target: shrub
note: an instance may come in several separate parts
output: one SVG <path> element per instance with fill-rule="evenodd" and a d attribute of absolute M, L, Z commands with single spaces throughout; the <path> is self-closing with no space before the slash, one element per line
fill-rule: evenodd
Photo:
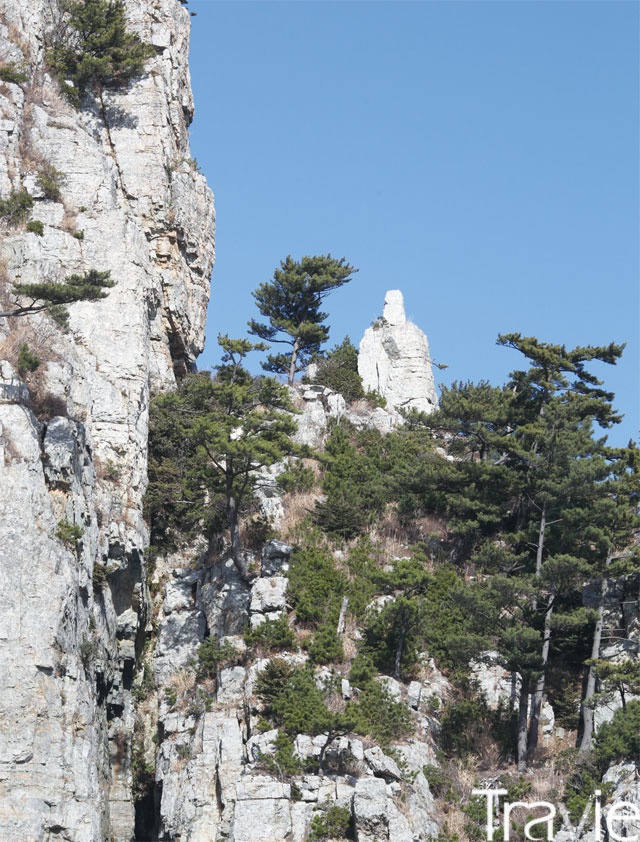
<path fill-rule="evenodd" d="M 257 627 L 246 632 L 244 638 L 248 647 L 259 646 L 270 652 L 277 651 L 289 650 L 297 648 L 295 632 L 290 627 L 285 615 L 274 620 L 268 619 Z"/>
<path fill-rule="evenodd" d="M 323 692 L 316 686 L 313 674 L 309 669 L 302 667 L 291 667 L 281 659 L 273 659 L 260 674 L 256 683 L 256 693 L 265 705 L 265 713 L 276 725 L 292 736 L 302 733 L 315 735 L 333 730 L 338 723 L 339 716 L 330 712 L 325 703 Z"/>
<path fill-rule="evenodd" d="M 464 757 L 473 752 L 481 736 L 486 732 L 489 715 L 489 711 L 483 698 L 469 695 L 447 705 L 441 719 L 440 742 L 441 747 L 447 756 L 457 756 Z"/>
<path fill-rule="evenodd" d="M 17 370 L 20 377 L 24 378 L 27 373 L 34 372 L 41 364 L 41 359 L 31 351 L 27 343 L 22 343 L 19 348 L 17 360 Z"/>
<path fill-rule="evenodd" d="M 26 225 L 26 231 L 34 233 L 38 236 L 44 236 L 44 226 L 42 222 L 38 220 L 29 220 Z"/>
<path fill-rule="evenodd" d="M 267 770 L 278 775 L 281 780 L 285 780 L 295 775 L 300 774 L 303 770 L 303 765 L 301 760 L 295 753 L 295 749 L 293 739 L 283 731 L 279 731 L 274 744 L 275 748 L 274 754 L 264 758 L 264 765 Z"/>
<path fill-rule="evenodd" d="M 0 199 L 0 217 L 4 219 L 8 225 L 14 226 L 26 222 L 34 203 L 33 197 L 27 191 L 13 191 L 7 199 Z"/>
<path fill-rule="evenodd" d="M 341 637 L 336 632 L 335 624 L 324 624 L 315 634 L 312 642 L 308 647 L 311 662 L 315 664 L 326 664 L 343 660 L 344 656 L 344 650 Z"/>
<path fill-rule="evenodd" d="M 62 0 L 62 8 L 69 26 L 59 29 L 64 33 L 48 52 L 48 60 L 59 78 L 62 92 L 74 106 L 78 107 L 86 91 L 93 88 L 99 92 L 104 87 L 118 88 L 126 86 L 134 78 L 143 72 L 145 63 L 155 52 L 152 46 L 145 44 L 134 34 L 127 31 L 124 1 L 120 0 Z"/>
<path fill-rule="evenodd" d="M 197 676 L 199 679 L 214 678 L 222 667 L 232 662 L 237 662 L 240 656 L 239 652 L 226 640 L 221 646 L 215 637 L 208 637 L 200 646 L 198 650 L 198 655 Z"/>
<path fill-rule="evenodd" d="M 64 181 L 64 174 L 51 165 L 46 164 L 39 172 L 36 181 L 38 186 L 42 191 L 45 199 L 58 202 L 61 198 L 61 191 Z"/>
<path fill-rule="evenodd" d="M 626 760 L 635 759 L 640 756 L 640 701 L 634 700 L 627 703 L 625 707 L 617 709 L 611 721 L 602 725 L 595 737 L 594 755 L 598 767 L 604 772 L 612 763 Z"/>
<path fill-rule="evenodd" d="M 9 62 L 0 67 L 0 81 L 20 85 L 24 83 L 28 80 L 28 76 L 24 69 L 20 65 L 15 62 Z"/>
<path fill-rule="evenodd" d="M 278 484 L 283 491 L 288 492 L 303 492 L 312 490 L 318 481 L 315 473 L 312 468 L 306 465 L 301 460 L 295 460 L 278 478 Z"/>
<path fill-rule="evenodd" d="M 84 531 L 83 528 L 76 524 L 71 523 L 66 518 L 58 522 L 56 533 L 56 537 L 68 546 L 74 547 L 76 544 L 82 537 Z"/>
<path fill-rule="evenodd" d="M 322 489 L 326 496 L 325 501 L 316 504 L 314 519 L 323 530 L 346 539 L 356 536 L 381 516 L 388 502 L 388 474 L 392 467 L 386 460 L 388 439 L 373 429 L 357 433 L 347 424 L 341 423 L 333 431 L 327 442 L 322 459 L 324 470 Z"/>
<path fill-rule="evenodd" d="M 350 833 L 351 827 L 351 812 L 348 807 L 334 805 L 327 808 L 324 813 L 315 813 L 312 819 L 310 829 L 309 842 L 323 842 L 323 840 L 335 840 L 353 838 Z"/>
<path fill-rule="evenodd" d="M 93 568 L 92 581 L 94 590 L 102 590 L 106 585 L 108 581 L 107 569 L 105 565 L 97 563 L 95 563 Z"/>
<path fill-rule="evenodd" d="M 285 687 L 293 672 L 293 667 L 281 658 L 272 658 L 266 666 L 259 674 L 256 683 L 255 690 L 256 694 L 261 700 L 265 706 L 265 712 L 268 716 L 271 711 L 273 703 Z"/>
<path fill-rule="evenodd" d="M 352 702 L 347 705 L 347 715 L 353 719 L 355 731 L 361 734 L 371 736 L 374 740 L 382 745 L 386 745 L 393 740 L 400 739 L 411 731 L 413 726 L 411 715 L 406 705 L 395 701 L 382 686 L 375 681 L 371 681 L 361 691 L 358 702 Z"/>
<path fill-rule="evenodd" d="M 327 356 L 318 361 L 317 374 L 315 380 L 319 383 L 341 394 L 349 404 L 365 396 L 361 377 L 358 373 L 357 367 L 358 353 L 347 335 L 342 343 L 330 351 Z"/>
<path fill-rule="evenodd" d="M 292 553 L 289 575 L 288 597 L 296 612 L 296 618 L 299 623 L 315 626 L 324 621 L 330 621 L 337 625 L 342 597 L 347 591 L 347 579 L 336 568 L 330 551 L 320 545 L 312 545 L 313 539 L 310 535 L 309 545 Z"/>

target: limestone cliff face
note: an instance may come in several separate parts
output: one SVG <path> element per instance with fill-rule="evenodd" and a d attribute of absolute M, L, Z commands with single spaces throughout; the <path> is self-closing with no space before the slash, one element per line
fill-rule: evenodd
<path fill-rule="evenodd" d="M 69 333 L 63 334 L 46 315 L 0 321 L 0 367 L 0 657 L 4 679 L 0 695 L 0 839 L 35 840 L 64 839 L 74 842 L 133 839 L 134 817 L 131 784 L 132 701 L 130 691 L 145 628 L 144 552 L 148 539 L 141 513 L 145 488 L 148 403 L 150 392 L 172 387 L 175 371 L 190 367 L 202 348 L 213 256 L 213 204 L 211 192 L 189 156 L 188 128 L 193 112 L 188 66 L 189 14 L 177 0 L 126 0 L 128 25 L 156 49 L 144 75 L 125 91 L 103 94 L 102 99 L 77 112 L 61 96 L 46 68 L 45 53 L 60 16 L 53 0 L 4 0 L 0 14 L 0 66 L 14 62 L 26 69 L 27 81 L 20 84 L 0 82 L 0 198 L 25 189 L 35 198 L 32 218 L 43 222 L 43 236 L 6 224 L 0 234 L 0 292 L 7 301 L 11 282 L 53 281 L 92 269 L 110 272 L 116 284 L 104 301 L 71 305 Z M 43 361 L 30 380 L 30 396 L 15 375 L 16 356 L 24 343 Z M 60 173 L 60 199 L 48 199 L 38 175 L 52 168 Z"/>

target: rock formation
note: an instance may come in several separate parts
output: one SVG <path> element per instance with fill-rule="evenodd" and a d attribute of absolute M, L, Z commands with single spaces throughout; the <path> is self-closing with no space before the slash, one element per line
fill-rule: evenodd
<path fill-rule="evenodd" d="M 438 403 L 433 377 L 431 360 L 427 338 L 421 329 L 406 319 L 402 292 L 397 289 L 386 292 L 383 314 L 371 327 L 366 330 L 359 347 L 358 368 L 365 390 L 376 391 L 386 399 L 387 406 L 395 409 L 414 410 L 430 413 Z"/>
<path fill-rule="evenodd" d="M 55 839 L 91 842 L 130 840 L 135 835 L 132 784 L 133 681 L 146 627 L 145 554 L 148 538 L 141 512 L 146 480 L 147 415 L 150 392 L 172 386 L 175 372 L 191 366 L 202 347 L 213 255 L 213 206 L 211 192 L 191 161 L 187 131 L 193 112 L 188 66 L 189 13 L 175 0 L 126 0 L 128 26 L 156 49 L 145 74 L 128 89 L 102 93 L 102 100 L 77 111 L 62 96 L 44 61 L 60 12 L 51 0 L 4 0 L 0 14 L 0 66 L 24 70 L 23 82 L 0 81 L 0 198 L 27 190 L 33 198 L 32 219 L 42 223 L 42 234 L 0 221 L 0 293 L 5 302 L 10 299 L 10 282 L 54 281 L 92 269 L 110 272 L 116 284 L 104 301 L 71 305 L 69 332 L 64 333 L 45 315 L 0 320 L 0 358 L 12 361 L 1 363 L 0 438 L 0 656 L 4 678 L 0 696 L 0 839 L 30 841 Z M 25 344 L 42 362 L 26 390 L 15 374 L 18 351 Z M 60 196 L 43 192 L 41 175 L 54 172 Z"/>

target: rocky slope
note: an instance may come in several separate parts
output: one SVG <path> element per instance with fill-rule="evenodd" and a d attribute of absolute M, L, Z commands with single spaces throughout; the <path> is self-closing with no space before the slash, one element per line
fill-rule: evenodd
<path fill-rule="evenodd" d="M 145 554 L 148 538 L 141 511 L 146 481 L 147 412 L 150 392 L 172 386 L 175 372 L 191 365 L 202 347 L 213 255 L 213 205 L 211 192 L 189 157 L 188 128 L 193 112 L 188 66 L 189 14 L 177 0 L 126 0 L 129 26 L 156 49 L 144 75 L 127 90 L 103 94 L 102 101 L 76 111 L 61 97 L 44 57 L 59 21 L 58 5 L 47 0 L 5 0 L 0 11 L 0 64 L 26 70 L 24 83 L 0 82 L 0 197 L 27 190 L 35 200 L 31 218 L 43 222 L 43 236 L 5 223 L 0 246 L 2 298 L 10 301 L 10 282 L 54 281 L 92 269 L 110 272 L 116 284 L 104 301 L 71 305 L 69 333 L 63 334 L 46 315 L 0 320 L 2 370 L 0 489 L 0 653 L 5 679 L 0 697 L 0 838 L 10 840 L 130 840 L 135 828 L 131 790 L 132 686 L 146 623 Z M 43 361 L 30 379 L 31 395 L 17 380 L 13 368 L 23 343 Z M 50 198 L 42 186 L 42 173 L 54 173 L 61 195 Z"/>

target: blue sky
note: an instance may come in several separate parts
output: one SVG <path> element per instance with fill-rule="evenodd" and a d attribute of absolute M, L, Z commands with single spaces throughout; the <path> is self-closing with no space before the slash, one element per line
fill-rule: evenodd
<path fill-rule="evenodd" d="M 523 361 L 518 353 L 495 345 L 497 334 L 516 331 L 567 346 L 627 342 L 626 353 L 616 369 L 600 368 L 626 418 L 611 439 L 620 444 L 637 435 L 639 423 L 639 5 L 634 2 L 405 2 L 401 0 L 288 0 L 188 0 L 192 18 L 191 72 L 197 113 L 191 129 L 191 149 L 216 195 L 217 251 L 203 368 L 218 362 L 216 334 L 246 335 L 246 321 L 257 314 L 251 293 L 285 257 L 328 253 L 345 258 L 360 270 L 351 283 L 326 298 L 332 346 L 348 334 L 357 346 L 365 328 L 381 313 L 386 289 L 401 288 L 408 316 L 428 334 L 433 359 L 449 366 L 436 374 L 437 383 L 486 379 L 499 385 Z"/>

